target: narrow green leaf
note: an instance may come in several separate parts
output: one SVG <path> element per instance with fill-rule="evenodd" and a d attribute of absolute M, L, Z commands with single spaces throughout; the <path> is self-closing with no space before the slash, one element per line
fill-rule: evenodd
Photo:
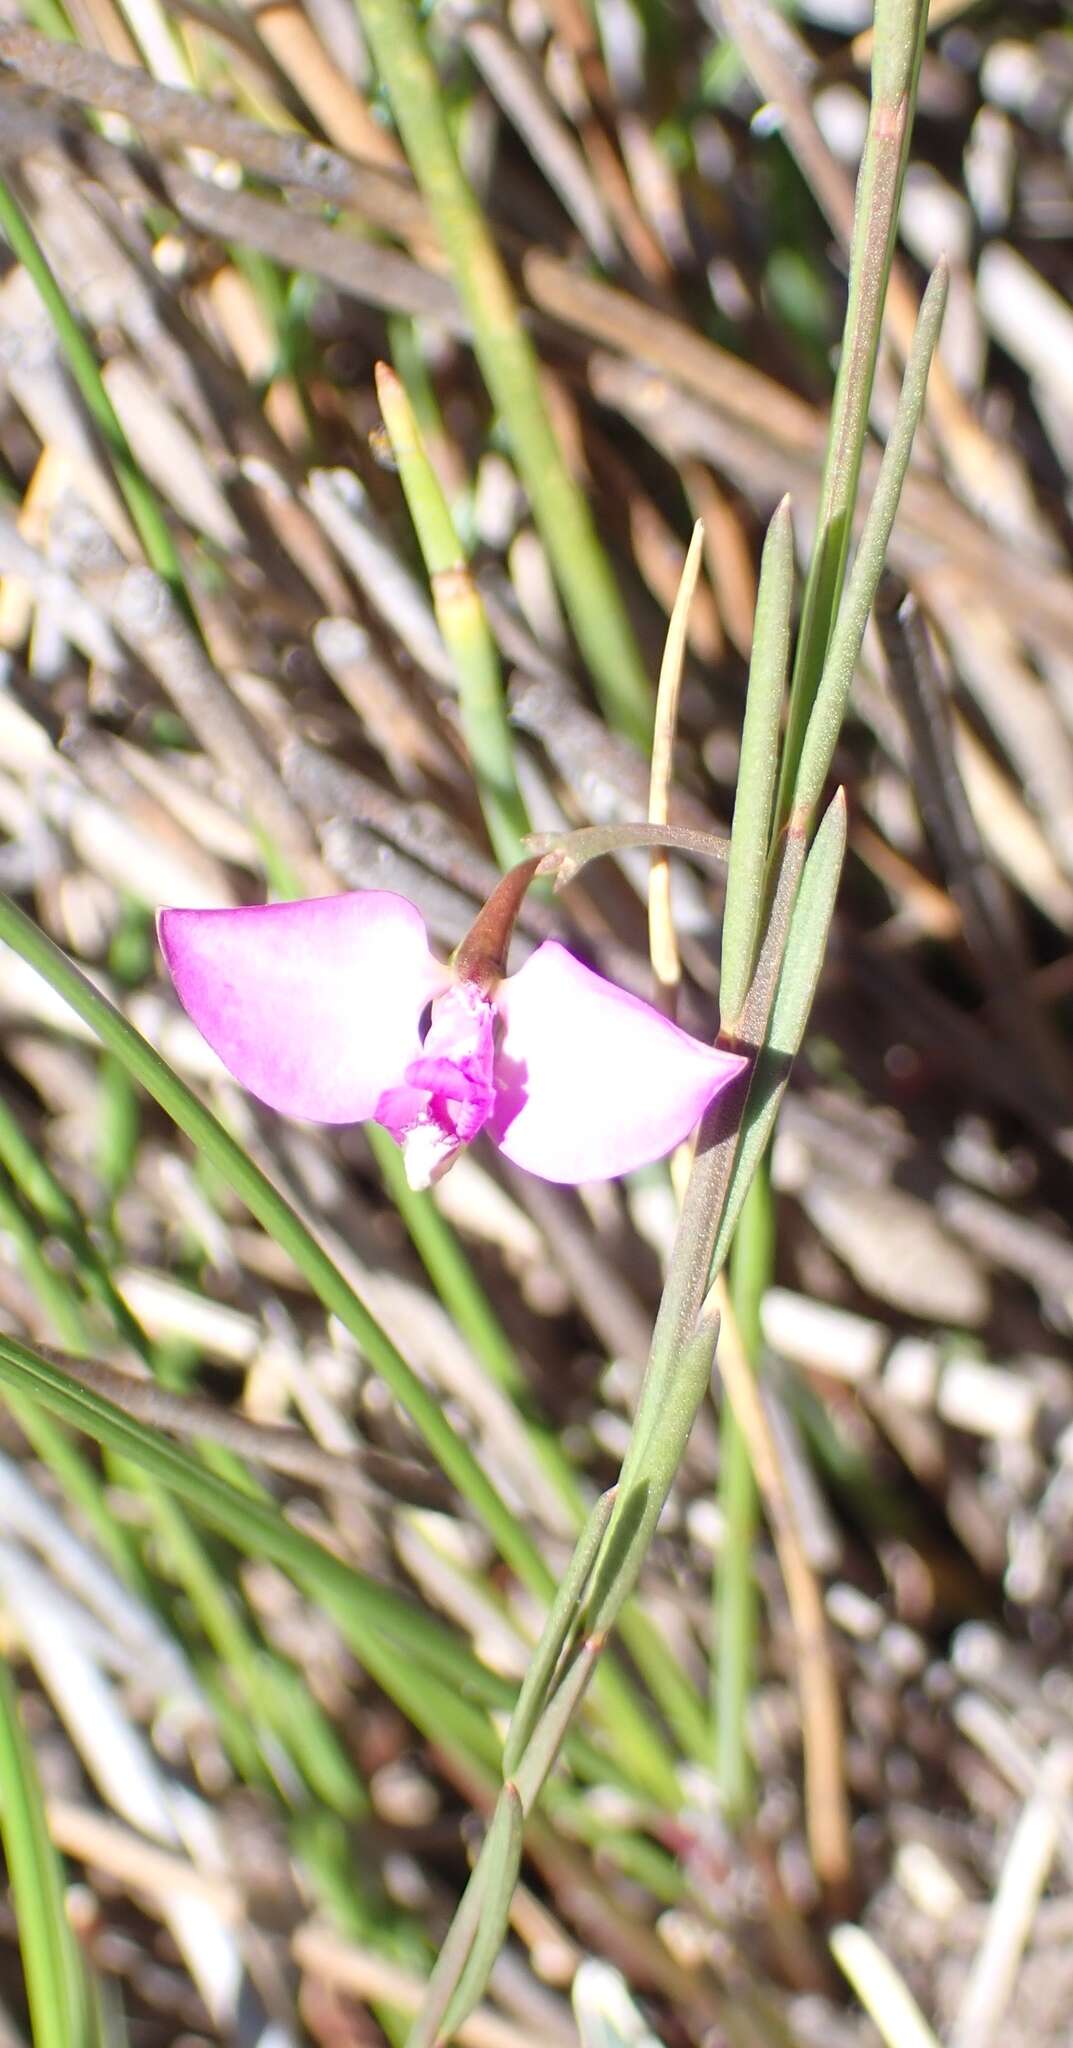
<path fill-rule="evenodd" d="M 79 1507 L 103 1551 L 127 1583 L 148 1590 L 131 1533 L 112 1515 L 100 1477 L 52 1418 L 14 1396 L 10 1407 L 17 1423 L 38 1456 L 56 1476 L 66 1498 Z M 50 1262 L 40 1242 L 40 1230 L 20 1206 L 0 1164 L 0 1224 L 13 1245 L 24 1276 L 45 1311 L 61 1341 L 79 1351 L 90 1347 L 92 1338 L 86 1310 L 69 1277 Z M 36 1171 L 20 1176 L 50 1212 L 55 1210 L 60 1192 L 41 1161 Z M 0 1105 L 0 1154 L 18 1167 L 26 1164 L 18 1148 L 4 1143 L 15 1123 L 5 1105 Z"/>
<path fill-rule="evenodd" d="M 792 523 L 789 498 L 783 498 L 770 523 L 762 555 L 727 876 L 722 939 L 720 1005 L 724 1033 L 734 1038 L 756 961 L 764 902 L 779 747 L 780 720 L 789 660 L 791 616 L 794 592 Z"/>
<path fill-rule="evenodd" d="M 498 1859 L 505 1838 L 508 1844 L 516 1831 L 518 1836 L 520 1857 L 520 1806 L 513 1786 L 502 1788 L 493 1818 L 428 1982 L 424 2000 L 406 2041 L 406 2048 L 433 2048 L 447 2038 L 443 2018 L 462 1980 L 479 1930 L 485 1903 L 486 1885 L 492 1856 Z"/>
<path fill-rule="evenodd" d="M 178 1504 L 142 1470 L 120 1460 L 115 1472 L 125 1484 L 129 1476 L 148 1502 L 156 1543 L 191 1604 L 199 1626 L 248 1707 L 252 1725 L 270 1767 L 279 1738 L 292 1747 L 297 1767 L 320 1796 L 350 1815 L 362 1799 L 362 1789 L 324 1714 L 292 1668 L 248 1636 L 239 1609 Z M 12 1164 L 35 1207 L 72 1250 L 81 1282 L 110 1310 L 120 1335 L 154 1368 L 153 1350 L 111 1282 L 106 1263 L 89 1239 L 73 1202 L 23 1134 L 9 1108 L 0 1101 L 0 1162 Z M 146 1598 L 153 1598 L 129 1530 L 114 1515 L 99 1476 L 52 1416 L 30 1401 L 9 1394 L 12 1413 L 35 1450 L 54 1472 L 67 1499 L 79 1505 L 103 1550 Z M 19 1215 L 23 1268 L 64 1340 L 78 1351 L 92 1349 L 91 1328 L 69 1278 L 49 1267 L 26 1220 Z M 0 1222 L 5 1216 L 5 1181 L 0 1170 Z M 240 1485 L 249 1483 L 235 1460 L 227 1460 Z M 267 1744 L 261 1738 L 268 1728 L 278 1740 Z M 110 1062 L 130 1086 L 125 1070 Z"/>
<path fill-rule="evenodd" d="M 248 1629 L 238 1604 L 177 1500 L 138 1467 L 137 1484 L 151 1505 L 156 1543 L 162 1555 L 164 1570 L 172 1573 L 191 1604 L 199 1626 L 246 1715 L 245 1732 L 253 1736 L 265 1764 L 287 1796 L 296 1771 L 300 1771 L 319 1798 L 351 1818 L 366 1806 L 362 1784 L 336 1741 L 334 1731 L 294 1669 L 265 1647 Z M 288 1752 L 289 1771 L 280 1780 L 276 1764 L 281 1743 Z"/>
<path fill-rule="evenodd" d="M 113 1282 L 107 1259 L 94 1243 L 77 1208 L 41 1154 L 31 1142 L 8 1104 L 0 1098 L 0 1161 L 51 1232 L 65 1243 L 86 1294 L 106 1309 L 119 1334 L 148 1364 L 152 1363 L 151 1346 Z"/>
<path fill-rule="evenodd" d="M 431 578 L 464 563 L 465 557 L 440 481 L 424 447 L 406 387 L 395 371 L 382 361 L 374 366 L 378 401 L 426 570 Z"/>
<path fill-rule="evenodd" d="M 0 1834 L 13 1898 L 34 2048 L 82 2048 L 91 2038 L 83 1963 L 66 1912 L 63 1866 L 50 1839 L 36 1761 L 22 1725 L 14 1684 L 6 1663 L 0 1662 Z"/>
<path fill-rule="evenodd" d="M 280 1742 L 295 1741 L 316 1769 L 316 1779 L 307 1778 L 351 1814 L 362 1800 L 360 1786 L 317 1703 L 304 1688 L 297 1695 L 286 1687 L 294 1672 L 250 1638 L 238 1607 L 177 1501 L 173 1499 L 144 1471 L 118 1460 L 112 1475 L 140 1490 L 149 1507 L 156 1545 L 189 1601 L 201 1631 L 248 1707 L 250 1721 L 242 1731 L 247 1742 L 251 1727 L 270 1771 Z M 79 1503 L 104 1551 L 130 1582 L 149 1592 L 129 1531 L 113 1513 L 100 1479 L 54 1419 L 30 1401 L 9 1394 L 9 1404 L 21 1429 L 58 1477 L 68 1500 Z M 78 1351 L 92 1349 L 91 1326 L 69 1278 L 49 1267 L 28 1221 L 18 1214 L 20 1254 L 26 1276 L 48 1310 L 61 1338 Z M 78 1255 L 83 1248 L 92 1263 L 89 1278 L 106 1269 L 83 1232 L 76 1210 L 43 1161 L 35 1157 L 33 1167 L 23 1173 L 29 1188 Z M 118 1309 L 117 1327 L 152 1365 L 152 1350 L 109 1282 L 105 1304 Z M 0 1148 L 22 1169 L 28 1168 L 15 1119 L 0 1104 Z M 0 1223 L 5 1221 L 6 1184 L 0 1169 Z"/>
<path fill-rule="evenodd" d="M 846 794 L 840 787 L 831 800 L 807 856 L 792 913 L 783 961 L 774 1000 L 765 1049 L 777 1058 L 791 1060 L 799 1050 L 821 970 L 845 854 L 848 825 Z"/>
<path fill-rule="evenodd" d="M 710 1275 L 718 1274 L 726 1259 L 748 1189 L 771 1134 L 794 1056 L 800 1048 L 822 966 L 845 851 L 847 815 L 844 792 L 839 789 L 824 815 L 807 858 L 791 919 L 784 958 L 772 1009 L 767 1039 L 757 1059 L 726 1200 L 718 1228 Z"/>
<path fill-rule="evenodd" d="M 573 1651 L 532 1733 L 518 1766 L 514 1780 L 525 1814 L 533 1809 L 565 1741 L 573 1718 L 597 1668 L 605 1646 L 605 1632 L 593 1630 Z"/>
<path fill-rule="evenodd" d="M 513 1688 L 486 1672 L 446 1628 L 421 1609 L 338 1558 L 291 1524 L 272 1502 L 240 1490 L 200 1464 L 196 1457 L 95 1393 L 10 1336 L 0 1334 L 0 1386 L 44 1408 L 96 1442 L 121 1455 L 177 1496 L 194 1515 L 229 1538 L 246 1556 L 264 1556 L 280 1566 L 330 1611 L 358 1656 L 372 1659 L 375 1639 L 392 1644 L 425 1673 L 438 1674 L 461 1695 L 499 1707 L 513 1705 Z"/>
<path fill-rule="evenodd" d="M 835 749 L 868 618 L 879 583 L 916 432 L 925 403 L 928 376 L 945 308 L 949 272 L 944 260 L 933 271 L 921 305 L 897 407 L 851 573 L 832 634 L 802 748 L 793 797 L 793 816 L 803 824 L 819 799 Z"/>
<path fill-rule="evenodd" d="M 482 1909 L 466 1963 L 442 2020 L 442 2033 L 446 2040 L 456 2033 L 482 1996 L 508 1928 L 510 1908 L 521 1862 L 524 1820 L 521 1801 L 514 1785 L 507 1782 L 502 1791 L 482 1852 L 483 1876 Z"/>
<path fill-rule="evenodd" d="M 885 303 L 927 25 L 927 0 L 877 0 L 874 13 L 871 109 L 857 187 L 846 312 L 818 511 L 815 544 L 806 580 L 790 696 L 789 716 L 780 781 L 779 816 L 788 817 L 799 761 L 843 587 Z"/>

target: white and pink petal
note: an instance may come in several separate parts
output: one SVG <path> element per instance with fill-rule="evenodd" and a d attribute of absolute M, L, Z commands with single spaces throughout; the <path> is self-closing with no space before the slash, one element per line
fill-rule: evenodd
<path fill-rule="evenodd" d="M 235 1078 L 268 1106 L 287 1115 L 327 1123 L 349 1123 L 371 1117 L 386 1090 L 401 1083 L 408 1064 L 421 1053 L 419 1026 L 424 1007 L 449 984 L 449 971 L 430 953 L 424 921 L 416 907 L 392 892 L 365 891 L 308 900 L 229 910 L 164 910 L 157 921 L 162 950 L 183 1007 Z"/>
<path fill-rule="evenodd" d="M 503 981 L 495 1002 L 502 1025 L 495 1063 L 496 1106 L 487 1129 L 507 1159 L 545 1179 L 565 1183 L 615 1177 L 661 1157 L 688 1136 L 715 1095 L 745 1069 L 746 1060 L 694 1040 L 650 1006 L 592 972 L 555 941 L 545 941 L 516 974 Z"/>

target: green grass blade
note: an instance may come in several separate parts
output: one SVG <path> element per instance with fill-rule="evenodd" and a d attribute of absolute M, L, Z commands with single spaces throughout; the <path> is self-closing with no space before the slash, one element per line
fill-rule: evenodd
<path fill-rule="evenodd" d="M 66 1498 L 77 1504 L 104 1553 L 125 1581 L 145 1593 L 148 1587 L 131 1534 L 112 1515 L 100 1477 L 51 1417 L 13 1396 L 10 1404 L 17 1424 L 42 1462 L 53 1472 Z M 53 1267 L 41 1245 L 37 1229 L 17 1201 L 4 1172 L 0 1168 L 0 1224 L 13 1246 L 25 1279 L 42 1306 L 61 1342 L 81 1351 L 89 1347 L 92 1339 L 84 1308 L 66 1276 Z M 38 1175 L 29 1176 L 30 1184 L 40 1192 L 47 1170 L 42 1166 Z"/>
<path fill-rule="evenodd" d="M 509 869 L 524 857 L 523 839 L 530 825 L 516 779 L 513 742 L 507 718 L 497 650 L 441 485 L 425 450 L 405 386 L 393 370 L 381 362 L 376 372 L 379 403 L 430 582 L 434 610 L 458 680 L 462 728 L 490 840 L 502 868 Z"/>
<path fill-rule="evenodd" d="M 245 1710 L 246 1726 L 274 1777 L 273 1759 L 281 1744 L 288 1753 L 292 1771 L 304 1778 L 320 1800 L 350 1819 L 366 1809 L 365 1789 L 336 1740 L 331 1725 L 301 1684 L 298 1673 L 259 1643 L 250 1633 L 231 1590 L 224 1582 L 177 1500 L 140 1470 L 137 1485 L 151 1503 L 156 1543 L 162 1553 L 163 1570 L 172 1572 L 194 1611 L 198 1624 L 233 1692 Z"/>
<path fill-rule="evenodd" d="M 131 1482 L 148 1502 L 156 1543 L 192 1607 L 198 1626 L 244 1701 L 263 1754 L 269 1760 L 273 1747 L 260 1740 L 265 1730 L 288 1745 L 295 1742 L 316 1768 L 316 1781 L 341 1811 L 352 1813 L 362 1792 L 315 1700 L 286 1686 L 292 1671 L 250 1639 L 229 1587 L 225 1586 L 177 1503 L 135 1466 Z M 79 1503 L 104 1551 L 127 1577 L 151 1598 L 129 1533 L 111 1512 L 102 1483 L 52 1417 L 18 1397 L 9 1397 L 21 1429 L 58 1477 L 68 1498 Z M 17 1246 L 24 1273 L 50 1315 L 60 1339 L 81 1353 L 93 1349 L 92 1333 L 84 1307 L 67 1278 L 49 1266 L 27 1219 L 6 1209 L 10 1198 L 0 1173 L 0 1221 L 12 1236 L 13 1222 L 18 1222 Z M 73 1206 L 40 1159 L 23 1177 L 69 1243 L 88 1246 Z M 152 1352 L 113 1288 L 107 1305 L 118 1308 L 117 1326 L 151 1364 Z M 14 1120 L 0 1108 L 0 1148 L 22 1168 L 27 1165 L 15 1135 Z M 127 1477 L 120 1459 L 116 1476 Z"/>
<path fill-rule="evenodd" d="M 498 1777 L 501 1748 L 482 1707 L 511 1710 L 516 1689 L 486 1670 L 444 1625 L 407 1599 L 337 1557 L 295 1527 L 268 1498 L 237 1487 L 200 1464 L 196 1457 L 72 1378 L 16 1339 L 0 1334 L 0 1386 L 29 1411 L 36 1403 L 164 1487 L 192 1514 L 231 1541 L 244 1556 L 265 1557 L 287 1572 L 334 1620 L 346 1642 L 384 1690 L 434 1743 L 448 1745 L 455 1736 L 458 1754 Z M 597 1774 L 606 1776 L 606 1760 L 601 1760 Z"/>
<path fill-rule="evenodd" d="M 544 403 L 536 355 L 522 324 L 514 294 L 482 214 L 460 166 L 439 81 L 428 54 L 413 0 L 357 0 L 357 9 L 416 178 L 433 215 L 473 333 L 475 351 L 491 396 L 510 434 L 514 456 L 603 709 L 609 721 L 646 747 L 652 730 L 653 698 L 637 646 L 584 496 L 569 473 Z"/>
<path fill-rule="evenodd" d="M 764 903 L 779 746 L 780 720 L 789 660 L 791 615 L 794 591 L 792 523 L 789 498 L 784 498 L 771 519 L 762 556 L 727 876 L 721 955 L 720 1008 L 724 1033 L 732 1039 L 745 1002 L 757 956 Z"/>
<path fill-rule="evenodd" d="M 439 1465 L 487 1527 L 504 1558 L 531 1589 L 546 1598 L 552 1582 L 542 1559 L 449 1421 L 437 1399 L 425 1387 L 335 1265 L 290 1206 L 208 1110 L 115 1007 L 11 900 L 0 896 L 0 936 L 45 979 L 120 1060 L 215 1167 L 301 1271 L 329 1313 L 338 1315 L 413 1421 Z"/>
<path fill-rule="evenodd" d="M 513 1517 L 465 1443 L 456 1434 L 436 1398 L 428 1392 L 335 1265 L 288 1204 L 212 1115 L 140 1034 L 11 900 L 0 896 L 0 937 L 41 973 L 200 1149 L 302 1271 L 326 1308 L 349 1329 L 422 1434 L 439 1465 L 484 1522 L 507 1563 L 540 1599 L 551 1599 L 555 1584 L 536 1546 Z M 654 1797 L 674 1801 L 677 1789 L 672 1766 L 646 1718 L 614 1678 L 601 1681 L 611 1737 L 638 1783 Z"/>
<path fill-rule="evenodd" d="M 244 1556 L 265 1556 L 288 1573 L 331 1613 L 359 1656 L 366 1658 L 376 1640 L 389 1643 L 425 1675 L 439 1676 L 463 1697 L 501 1707 L 513 1704 L 513 1689 L 484 1670 L 447 1629 L 416 1606 L 339 1559 L 298 1529 L 270 1502 L 241 1490 L 203 1467 L 194 1456 L 74 1380 L 13 1338 L 0 1334 L 0 1384 L 27 1401 L 37 1403 L 102 1446 L 122 1456 L 179 1498 L 192 1513 L 232 1541 Z"/>
<path fill-rule="evenodd" d="M 21 1722 L 13 1680 L 6 1664 L 0 1661 L 0 1829 L 17 1924 L 34 2048 L 85 2048 L 91 2039 L 86 1983 L 81 1955 L 67 1917 L 62 1864 L 49 1836 L 36 1761 Z"/>
<path fill-rule="evenodd" d="M 176 1503 L 135 1469 L 133 1483 L 148 1499 L 158 1545 L 172 1564 L 203 1633 L 242 1694 L 254 1727 L 270 1728 L 293 1751 L 298 1770 L 328 1804 L 349 1815 L 362 1796 L 360 1785 L 328 1722 L 291 1667 L 249 1639 L 229 1589 L 224 1586 Z M 74 1204 L 25 1136 L 6 1104 L 0 1103 L 0 1163 L 9 1164 L 41 1216 L 72 1250 L 81 1284 L 109 1310 L 119 1334 L 154 1369 L 153 1349 L 111 1282 L 107 1267 L 86 1233 Z M 153 1598 L 129 1531 L 112 1515 L 102 1482 L 52 1417 L 30 1403 L 12 1398 L 13 1413 L 36 1451 L 55 1473 L 67 1498 L 79 1504 L 106 1555 L 147 1599 Z M 65 1278 L 49 1269 L 49 1295 L 34 1287 L 47 1308 L 58 1303 L 64 1315 L 51 1314 L 60 1337 L 81 1352 L 92 1348 L 82 1306 Z M 228 1459 L 220 1468 L 242 1484 L 251 1484 L 235 1459 Z M 3 1180 L 0 1176 L 0 1221 L 4 1215 Z M 39 1266 L 46 1264 L 36 1243 L 32 1247 Z M 33 1285 L 34 1272 L 23 1256 L 24 1270 Z"/>

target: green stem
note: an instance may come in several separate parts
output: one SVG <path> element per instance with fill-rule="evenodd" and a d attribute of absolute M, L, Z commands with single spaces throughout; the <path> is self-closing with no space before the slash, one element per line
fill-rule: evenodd
<path fill-rule="evenodd" d="M 679 851 L 719 864 L 726 863 L 731 842 L 718 835 L 688 827 L 654 823 L 637 822 L 584 827 L 567 832 L 552 832 L 528 835 L 526 844 L 539 859 L 538 874 L 553 875 L 556 890 L 566 887 L 590 860 L 634 848 L 662 848 Z"/>
<path fill-rule="evenodd" d="M 14 1682 L 6 1665 L 0 1665 L 0 1829 L 25 1979 L 26 1996 L 35 2048 L 89 2048 L 92 2034 L 82 1958 L 66 1910 L 64 1870 L 49 1835 L 43 1795 L 35 1758 L 20 1716 Z"/>
<path fill-rule="evenodd" d="M 755 1672 L 758 1603 L 754 1572 L 754 1545 L 759 1517 L 759 1496 L 745 1437 L 731 1403 L 724 1398 L 722 1406 L 720 1484 L 722 1544 L 714 1586 L 715 1638 L 712 1672 L 716 1741 L 716 1776 L 724 1814 L 733 1827 L 747 1818 L 753 1807 L 753 1775 L 745 1725 Z M 760 1306 L 771 1275 L 774 1247 L 774 1217 L 768 1173 L 762 1164 L 749 1189 L 731 1252 L 729 1276 L 731 1298 L 742 1342 L 754 1372 L 758 1366 L 760 1347 Z"/>

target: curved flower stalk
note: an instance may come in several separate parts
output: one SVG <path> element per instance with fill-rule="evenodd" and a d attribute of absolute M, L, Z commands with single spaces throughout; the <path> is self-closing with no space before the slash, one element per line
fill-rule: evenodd
<path fill-rule="evenodd" d="M 158 921 L 162 950 L 183 1006 L 232 1074 L 258 1098 L 284 1114 L 327 1123 L 378 1121 L 401 1143 L 411 1186 L 428 1187 L 483 1129 L 507 1159 L 547 1180 L 566 1183 L 617 1176 L 662 1156 L 687 1136 L 716 1095 L 746 1065 L 742 1057 L 696 1041 L 645 1003 L 592 972 L 555 940 L 544 941 L 514 975 L 504 972 L 511 925 L 535 859 L 505 877 L 449 966 L 434 957 L 420 911 L 397 893 L 370 891 L 235 910 L 165 910 Z"/>

